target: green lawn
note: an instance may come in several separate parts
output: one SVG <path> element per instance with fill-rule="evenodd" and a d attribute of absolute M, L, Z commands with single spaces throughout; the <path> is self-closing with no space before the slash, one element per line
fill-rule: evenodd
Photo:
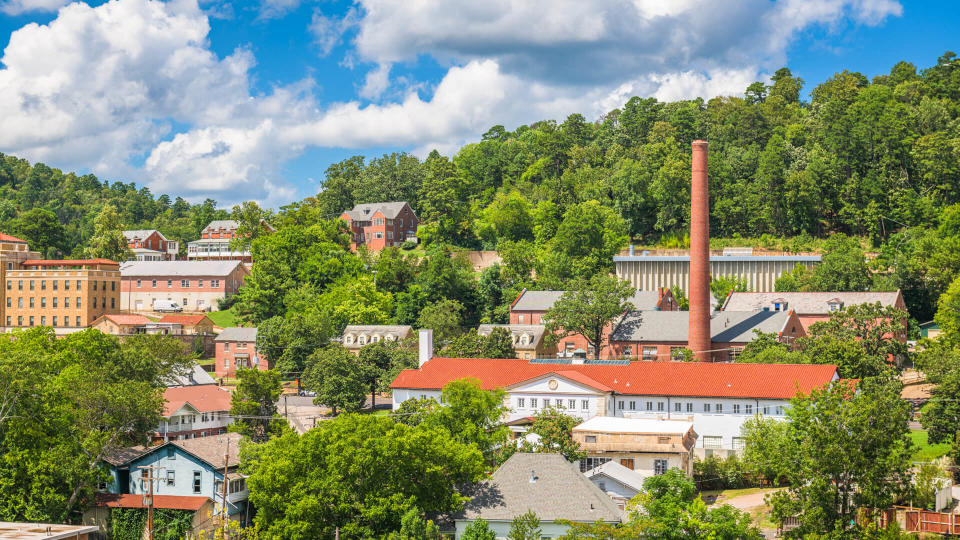
<path fill-rule="evenodd" d="M 950 450 L 950 443 L 929 444 L 926 430 L 911 430 L 911 439 L 916 449 L 912 457 L 914 461 L 929 461 L 948 454 Z"/>
<path fill-rule="evenodd" d="M 236 326 L 236 317 L 232 307 L 228 310 L 217 311 L 209 312 L 207 315 L 213 322 L 215 326 L 224 327 L 231 327 Z"/>

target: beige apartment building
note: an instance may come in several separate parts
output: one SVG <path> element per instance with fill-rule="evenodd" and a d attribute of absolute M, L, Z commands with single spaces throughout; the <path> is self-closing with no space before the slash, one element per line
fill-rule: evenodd
<path fill-rule="evenodd" d="M 678 468 L 688 475 L 692 475 L 693 455 L 698 436 L 693 427 L 692 419 L 676 420 L 606 417 L 596 416 L 574 427 L 571 435 L 588 457 L 580 463 L 583 472 L 610 461 L 616 461 L 626 468 L 647 476 L 663 474 L 671 468 Z"/>

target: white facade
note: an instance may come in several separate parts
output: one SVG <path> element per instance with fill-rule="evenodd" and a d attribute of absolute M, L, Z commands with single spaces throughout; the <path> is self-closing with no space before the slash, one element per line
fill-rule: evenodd
<path fill-rule="evenodd" d="M 158 426 L 157 434 L 165 440 L 181 440 L 185 438 L 194 438 L 202 435 L 197 432 L 204 432 L 208 435 L 220 434 L 229 424 L 231 420 L 228 410 L 221 411 L 199 412 L 187 403 L 167 418 L 163 419 Z"/>

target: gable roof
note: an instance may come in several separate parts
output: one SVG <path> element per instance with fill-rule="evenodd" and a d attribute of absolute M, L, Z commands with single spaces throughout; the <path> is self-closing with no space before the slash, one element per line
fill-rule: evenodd
<path fill-rule="evenodd" d="M 622 465 L 618 462 L 612 460 L 604 463 L 584 473 L 586 477 L 592 479 L 597 476 L 604 475 L 634 490 L 639 492 L 643 491 L 643 486 L 646 476 L 639 473 Z"/>
<path fill-rule="evenodd" d="M 0 241 L 6 242 L 17 243 L 22 243 L 26 244 L 27 241 L 17 237 L 4 233 L 0 232 Z"/>
<path fill-rule="evenodd" d="M 216 382 L 209 373 L 197 364 L 194 364 L 188 372 L 182 375 L 176 374 L 172 374 L 167 377 L 165 381 L 168 387 L 197 385 L 214 385 Z"/>
<path fill-rule="evenodd" d="M 833 380 L 837 374 L 836 365 L 762 364 L 713 363 L 701 362 L 655 362 L 635 361 L 625 365 L 565 364 L 536 363 L 513 359 L 475 359 L 434 357 L 419 368 L 403 370 L 391 384 L 391 388 L 424 389 L 440 389 L 449 382 L 467 377 L 478 379 L 483 389 L 502 388 L 549 373 L 577 372 L 617 393 L 634 395 L 787 399 L 794 397 L 797 392 L 807 393 Z"/>
<path fill-rule="evenodd" d="M 879 302 L 884 306 L 896 306 L 901 295 L 900 290 L 892 292 L 732 292 L 727 298 L 723 305 L 723 311 L 758 311 L 771 308 L 775 301 L 786 302 L 788 308 L 799 314 L 830 314 L 829 302 L 838 300 L 845 306 L 856 305 Z"/>
<path fill-rule="evenodd" d="M 472 497 L 461 513 L 457 515 L 456 520 L 474 520 L 480 518 L 487 520 L 508 521 L 527 511 L 533 511 L 542 521 L 550 522 L 562 519 L 578 522 L 620 522 L 622 513 L 613 501 L 560 454 L 536 453 L 516 453 L 495 471 L 490 479 L 474 485 L 468 494 Z M 531 482 L 531 473 L 536 480 Z"/>
<path fill-rule="evenodd" d="M 514 348 L 518 350 L 534 350 L 540 345 L 545 329 L 545 325 L 511 324 L 480 324 L 477 330 L 478 334 L 486 336 L 490 334 L 494 328 L 504 328 L 508 330 L 514 338 Z M 525 334 L 530 335 L 532 339 L 525 345 L 520 343 L 519 337 Z"/>
<path fill-rule="evenodd" d="M 395 335 L 399 338 L 403 338 L 407 336 L 413 328 L 409 325 L 347 325 L 344 330 L 342 335 L 352 334 L 367 333 L 385 334 L 390 333 Z"/>
<path fill-rule="evenodd" d="M 227 229 L 227 230 L 236 229 L 239 227 L 239 223 L 235 220 L 212 220 L 204 229 L 204 231 L 208 230 L 212 230 Z"/>
<path fill-rule="evenodd" d="M 213 340 L 217 342 L 232 341 L 256 342 L 257 332 L 257 327 L 227 327 Z"/>
<path fill-rule="evenodd" d="M 145 325 L 154 321 L 142 315 L 132 314 L 103 314 L 91 323 L 91 327 L 103 320 L 109 320 L 119 325 Z"/>
<path fill-rule="evenodd" d="M 212 322 L 205 314 L 167 314 L 160 318 L 157 322 L 164 323 L 170 323 L 186 325 L 196 325 L 200 323 L 206 318 L 212 325 Z"/>
<path fill-rule="evenodd" d="M 168 418 L 175 412 L 188 403 L 199 412 L 225 411 L 231 409 L 231 392 L 216 385 L 189 385 L 191 386 L 168 387 L 164 393 L 165 402 L 163 416 Z"/>
<path fill-rule="evenodd" d="M 188 277 L 201 276 L 224 277 L 232 273 L 243 262 L 236 260 L 220 260 L 216 261 L 131 261 L 123 263 L 120 267 L 121 277 L 152 277 L 156 276 L 173 277 Z"/>
<path fill-rule="evenodd" d="M 396 217 L 408 203 L 404 201 L 398 201 L 396 202 L 388 202 L 357 204 L 353 209 L 344 212 L 353 220 L 365 221 L 372 217 L 378 210 L 388 219 L 392 219 Z"/>
<path fill-rule="evenodd" d="M 521 294 L 511 307 L 511 311 L 545 311 L 551 308 L 555 303 L 567 291 L 528 291 L 521 292 Z M 635 310 L 654 310 L 660 298 L 659 293 L 655 291 L 640 291 L 638 290 L 627 300 L 633 305 Z"/>
<path fill-rule="evenodd" d="M 167 240 L 162 233 L 155 229 L 144 229 L 140 230 L 128 230 L 122 231 L 128 243 L 134 241 L 134 239 L 146 239 L 154 233 L 158 234 L 163 240 Z"/>
<path fill-rule="evenodd" d="M 215 468 L 222 469 L 224 465 L 224 456 L 227 455 L 227 468 L 239 466 L 239 444 L 243 437 L 238 433 L 226 433 L 221 435 L 192 438 L 194 439 L 174 440 L 155 448 L 161 448 L 168 445 L 174 445 L 206 462 Z"/>
<path fill-rule="evenodd" d="M 618 324 L 611 336 L 610 341 L 643 342 L 688 342 L 689 311 L 633 311 L 626 314 Z M 724 343 L 752 342 L 756 337 L 754 330 L 776 334 L 783 330 L 790 316 L 790 312 L 776 311 L 725 311 L 711 313 L 711 333 L 713 342 Z"/>

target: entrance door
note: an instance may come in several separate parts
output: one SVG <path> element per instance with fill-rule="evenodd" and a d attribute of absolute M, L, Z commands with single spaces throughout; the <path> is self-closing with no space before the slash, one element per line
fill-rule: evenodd
<path fill-rule="evenodd" d="M 621 459 L 620 462 L 621 465 L 631 470 L 634 470 L 634 459 L 630 458 L 631 459 Z"/>

